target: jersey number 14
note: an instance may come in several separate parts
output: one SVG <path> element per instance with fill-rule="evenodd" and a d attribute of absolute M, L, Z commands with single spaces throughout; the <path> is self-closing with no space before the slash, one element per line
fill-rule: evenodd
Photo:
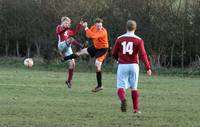
<path fill-rule="evenodd" d="M 133 51 L 133 42 L 129 42 L 123 41 L 125 42 L 121 43 L 123 47 L 123 54 L 129 53 L 127 54 L 132 55 Z"/>

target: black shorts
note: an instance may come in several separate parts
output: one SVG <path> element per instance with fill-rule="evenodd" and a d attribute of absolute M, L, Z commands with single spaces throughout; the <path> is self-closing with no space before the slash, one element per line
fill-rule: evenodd
<path fill-rule="evenodd" d="M 94 57 L 94 55 L 96 59 L 97 58 L 103 56 L 108 50 L 108 48 L 104 48 L 98 49 L 93 46 L 91 46 L 87 48 L 87 50 L 91 57 Z"/>

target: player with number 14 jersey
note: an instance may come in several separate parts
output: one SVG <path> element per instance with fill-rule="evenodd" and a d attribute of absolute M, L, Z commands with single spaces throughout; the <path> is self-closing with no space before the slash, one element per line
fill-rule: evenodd
<path fill-rule="evenodd" d="M 144 46 L 144 43 L 142 39 L 136 35 L 135 34 L 134 32 L 128 32 L 123 35 L 119 37 L 118 38 L 116 41 L 115 46 L 113 50 L 113 55 L 117 60 L 119 64 L 130 64 L 134 63 L 138 64 L 138 59 L 139 61 L 138 55 L 138 51 L 140 54 L 140 58 L 144 63 L 147 71 L 148 70 L 150 69 L 150 65 L 146 53 Z"/>
<path fill-rule="evenodd" d="M 129 88 L 131 89 L 132 100 L 133 106 L 133 112 L 136 113 L 140 113 L 139 108 L 139 93 L 137 89 L 138 85 L 139 69 L 139 58 L 138 58 L 140 55 L 140 59 L 144 62 L 147 72 L 148 75 L 151 75 L 151 70 L 149 61 L 144 47 L 144 43 L 142 39 L 139 37 L 135 35 L 136 26 L 136 22 L 133 20 L 129 20 L 127 23 L 127 33 L 124 34 L 117 38 L 112 54 L 114 58 L 118 61 L 117 80 L 117 93 L 119 98 L 121 102 L 121 110 L 122 112 L 126 112 L 127 107 L 126 96 L 126 89 Z"/>

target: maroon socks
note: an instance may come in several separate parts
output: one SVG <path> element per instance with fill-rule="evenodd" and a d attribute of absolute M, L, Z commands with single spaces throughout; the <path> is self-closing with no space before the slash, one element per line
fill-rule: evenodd
<path fill-rule="evenodd" d="M 125 94 L 125 89 L 121 88 L 119 88 L 117 92 L 119 98 L 121 102 L 125 100 L 126 92 Z"/>
<path fill-rule="evenodd" d="M 73 75 L 74 69 L 68 69 L 68 80 L 70 83 L 73 77 Z"/>
<path fill-rule="evenodd" d="M 136 113 L 139 109 L 138 104 L 139 106 L 139 92 L 137 90 L 133 90 L 131 91 L 132 99 L 133 107 L 133 111 L 136 111 Z"/>

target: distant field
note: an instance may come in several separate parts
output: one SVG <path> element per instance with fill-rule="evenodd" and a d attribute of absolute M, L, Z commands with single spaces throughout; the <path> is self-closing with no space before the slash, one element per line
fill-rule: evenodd
<path fill-rule="evenodd" d="M 121 113 L 118 99 L 116 95 L 115 80 L 115 74 L 103 73 L 103 82 L 105 90 L 98 93 L 92 93 L 91 90 L 95 85 L 96 82 L 95 77 L 95 73 L 75 73 L 75 75 L 72 90 L 67 88 L 64 83 L 66 76 L 65 72 L 55 71 L 48 71 L 36 69 L 29 69 L 21 67 L 18 69 L 12 66 L 12 67 L 0 65 L 0 127 L 200 127 L 200 77 L 193 78 L 170 76 L 156 76 L 148 77 L 144 75 L 140 76 L 139 88 L 141 93 L 140 100 L 140 107 L 142 114 L 138 115 L 131 113 L 131 106 L 130 91 L 128 91 L 128 113 Z"/>

